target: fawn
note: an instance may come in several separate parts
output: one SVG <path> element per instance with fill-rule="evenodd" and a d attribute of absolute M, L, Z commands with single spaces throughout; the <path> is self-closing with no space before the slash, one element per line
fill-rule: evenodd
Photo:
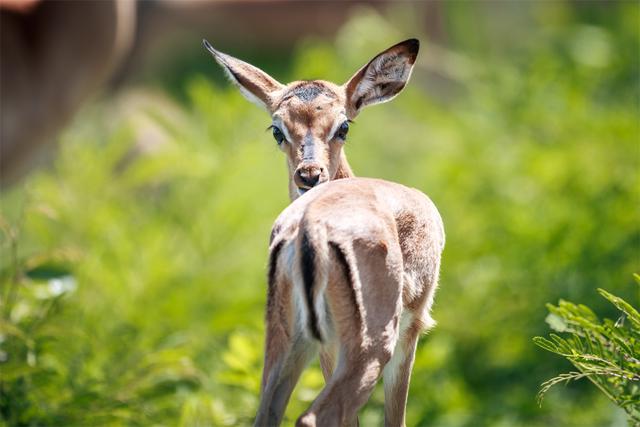
<path fill-rule="evenodd" d="M 403 89 L 409 78 L 419 50 L 419 40 L 410 39 L 391 47 L 376 56 L 341 86 L 322 80 L 297 81 L 284 86 L 260 69 L 216 50 L 205 40 L 205 46 L 247 98 L 267 110 L 272 118 L 272 131 L 279 148 L 287 154 L 291 203 L 277 218 L 272 230 L 269 253 L 265 354 L 260 404 L 255 426 L 279 425 L 292 391 L 307 363 L 318 353 L 326 385 L 309 409 L 297 421 L 298 426 L 324 426 L 358 425 L 357 412 L 367 400 L 380 376 L 384 379 L 385 426 L 404 426 L 409 383 L 418 337 L 435 324 L 430 313 L 438 280 L 441 257 L 445 241 L 442 220 L 434 204 L 420 191 L 387 181 L 354 177 L 343 150 L 351 122 L 364 106 L 390 101 Z"/>

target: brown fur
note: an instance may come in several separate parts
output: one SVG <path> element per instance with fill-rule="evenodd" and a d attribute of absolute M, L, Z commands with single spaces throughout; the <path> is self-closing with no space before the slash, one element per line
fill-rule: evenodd
<path fill-rule="evenodd" d="M 437 284 L 444 234 L 441 218 L 433 203 L 419 191 L 386 181 L 354 177 L 343 150 L 344 140 L 335 133 L 341 123 L 354 118 L 364 106 L 390 100 L 401 91 L 409 78 L 418 50 L 418 40 L 407 40 L 388 49 L 375 57 L 342 86 L 319 80 L 280 84 L 261 70 L 206 46 L 246 96 L 266 108 L 286 139 L 279 145 L 287 156 L 291 205 L 283 211 L 274 224 L 271 235 L 265 357 L 260 406 L 254 425 L 279 425 L 291 393 L 304 367 L 318 352 L 326 386 L 311 406 L 297 421 L 298 426 L 334 426 L 357 425 L 357 411 L 366 401 L 379 378 L 385 376 L 385 426 L 403 426 L 410 375 L 418 336 L 435 324 L 429 314 Z M 313 174 L 318 182 L 310 189 L 306 179 Z"/>

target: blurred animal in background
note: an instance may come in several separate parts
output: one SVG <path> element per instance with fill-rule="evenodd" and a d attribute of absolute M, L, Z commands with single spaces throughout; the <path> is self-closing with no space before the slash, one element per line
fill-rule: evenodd
<path fill-rule="evenodd" d="M 79 2 L 72 1 L 2 0 L 0 4 L 1 58 L 0 67 L 1 109 L 0 176 L 3 182 L 12 181 L 40 162 L 52 146 L 48 143 L 86 99 L 108 80 L 112 72 L 122 60 L 132 45 L 135 20 L 135 4 L 133 0 L 114 0 Z"/>
<path fill-rule="evenodd" d="M 257 426 L 280 425 L 289 398 L 305 366 L 319 352 L 326 386 L 310 407 L 297 421 L 298 426 L 358 425 L 357 413 L 367 400 L 379 378 L 384 377 L 385 403 L 385 425 L 404 426 L 409 382 L 419 335 L 434 325 L 430 312 L 437 284 L 444 239 L 442 220 L 434 204 L 420 191 L 387 181 L 354 177 L 343 150 L 351 122 L 365 106 L 390 101 L 403 89 L 408 81 L 419 50 L 418 40 L 410 39 L 393 46 L 376 56 L 341 86 L 323 80 L 299 81 L 284 85 L 254 66 L 216 50 L 205 40 L 204 45 L 248 99 L 267 110 L 272 118 L 272 133 L 279 147 L 287 156 L 291 205 L 280 214 L 272 229 L 269 258 L 265 353 L 260 405 L 255 422 Z"/>
<path fill-rule="evenodd" d="M 326 2 L 307 2 L 202 0 L 198 1 L 168 0 L 147 1 L 125 0 L 78 1 L 0 0 L 0 113 L 1 117 L 0 152 L 0 184 L 13 184 L 35 167 L 46 164 L 52 156 L 58 134 L 87 100 L 104 89 L 126 81 L 145 67 L 158 68 L 162 58 L 169 58 L 192 43 L 194 32 L 204 33 L 223 41 L 232 41 L 239 30 L 244 33 L 243 45 L 273 48 L 290 48 L 302 37 L 311 35 L 330 36 L 347 18 L 346 10 L 356 4 L 327 7 Z M 284 20 L 289 23 L 274 33 L 272 23 Z M 387 2 L 375 2 L 379 6 Z"/>

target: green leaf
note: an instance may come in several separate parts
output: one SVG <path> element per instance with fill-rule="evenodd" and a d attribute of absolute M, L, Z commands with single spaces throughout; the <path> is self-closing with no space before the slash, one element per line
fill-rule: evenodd
<path fill-rule="evenodd" d="M 622 299 L 598 287 L 598 292 L 605 298 L 613 304 L 620 310 L 625 313 L 628 318 L 635 326 L 640 331 L 640 313 L 628 303 Z"/>

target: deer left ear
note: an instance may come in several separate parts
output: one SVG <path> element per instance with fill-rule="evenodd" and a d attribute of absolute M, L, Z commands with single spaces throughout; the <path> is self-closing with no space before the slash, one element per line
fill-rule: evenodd
<path fill-rule="evenodd" d="M 213 56 L 216 61 L 222 66 L 232 83 L 239 87 L 240 91 L 248 100 L 270 112 L 272 111 L 273 103 L 278 91 L 282 89 L 284 86 L 265 72 L 254 66 L 231 56 L 214 49 L 208 41 L 203 40 L 203 45 Z"/>
<path fill-rule="evenodd" d="M 395 45 L 380 53 L 361 69 L 344 85 L 346 93 L 347 105 L 347 114 L 349 118 L 354 118 L 364 106 L 386 102 L 392 99 L 403 89 L 410 77 L 419 49 L 419 41 L 415 39 L 410 39 Z"/>

